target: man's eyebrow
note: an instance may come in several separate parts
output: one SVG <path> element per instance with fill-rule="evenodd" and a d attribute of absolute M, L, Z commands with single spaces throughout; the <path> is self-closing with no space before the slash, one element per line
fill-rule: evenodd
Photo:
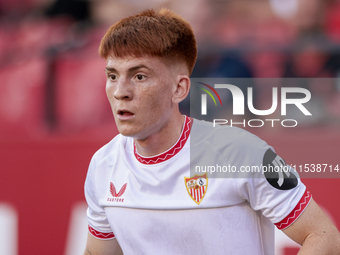
<path fill-rule="evenodd" d="M 139 69 L 144 68 L 150 70 L 151 70 L 151 69 L 143 64 L 136 66 L 129 69 L 129 72 L 135 71 Z"/>
<path fill-rule="evenodd" d="M 117 72 L 116 69 L 110 67 L 106 67 L 105 71 L 116 72 Z"/>
<path fill-rule="evenodd" d="M 143 64 L 139 65 L 132 67 L 128 70 L 128 72 L 132 72 L 137 70 L 143 68 L 150 70 L 151 70 L 150 68 Z M 106 67 L 106 69 L 104 70 L 111 72 L 116 72 L 117 74 L 117 70 L 114 68 L 110 67 Z"/>

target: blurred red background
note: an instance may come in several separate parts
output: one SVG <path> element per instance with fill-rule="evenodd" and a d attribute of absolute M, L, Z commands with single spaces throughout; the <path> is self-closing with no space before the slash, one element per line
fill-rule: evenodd
<path fill-rule="evenodd" d="M 94 152 L 114 137 L 117 133 L 105 93 L 105 61 L 98 57 L 97 50 L 101 38 L 108 27 L 120 18 L 137 13 L 147 8 L 167 7 L 179 13 L 191 23 L 197 37 L 199 49 L 197 62 L 192 77 L 295 78 L 303 77 L 314 78 L 331 78 L 331 83 L 305 85 L 315 99 L 313 121 L 302 123 L 301 127 L 289 130 L 278 128 L 249 130 L 265 140 L 290 164 L 319 164 L 340 165 L 339 155 L 340 133 L 340 86 L 337 80 L 340 75 L 340 0 L 288 0 L 283 6 L 278 0 L 238 0 L 222 1 L 192 0 L 183 2 L 178 0 L 115 1 L 91 0 L 86 1 L 68 0 L 0 0 L 0 204 L 12 208 L 18 225 L 11 225 L 14 230 L 13 254 L 71 254 L 69 246 L 77 237 L 77 232 L 72 232 L 73 210 L 75 205 L 84 203 L 83 186 L 89 162 Z M 329 214 L 336 225 L 340 227 L 339 207 L 336 196 L 340 191 L 340 178 L 305 178 L 304 182 L 316 200 Z M 254 84 L 258 92 L 255 100 L 260 109 L 271 103 L 268 86 Z M 296 249 L 287 245 L 282 248 L 282 255 L 296 254 Z M 180 106 L 183 113 L 189 115 L 189 103 L 185 102 Z M 0 209 L 0 223 L 6 225 L 7 219 Z M 79 236 L 79 243 L 74 244 L 81 251 L 83 237 Z M 5 237 L 8 229 L 2 228 L 1 237 Z"/>

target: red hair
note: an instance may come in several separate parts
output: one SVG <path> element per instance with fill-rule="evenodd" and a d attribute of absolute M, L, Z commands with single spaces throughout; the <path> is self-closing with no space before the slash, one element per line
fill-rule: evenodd
<path fill-rule="evenodd" d="M 178 61 L 184 62 L 188 68 L 189 74 L 191 74 L 197 58 L 197 48 L 194 34 L 190 24 L 178 15 L 167 9 L 163 8 L 157 12 L 153 10 L 147 10 L 141 13 L 121 20 L 110 27 L 104 36 L 100 44 L 99 51 L 100 56 L 106 59 L 110 56 L 114 57 L 139 56 L 148 55 L 171 59 Z"/>

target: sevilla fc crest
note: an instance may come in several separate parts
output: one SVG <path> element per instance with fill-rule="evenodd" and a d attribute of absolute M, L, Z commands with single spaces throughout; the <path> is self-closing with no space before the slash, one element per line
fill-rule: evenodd
<path fill-rule="evenodd" d="M 186 188 L 188 192 L 188 193 L 195 203 L 200 204 L 206 193 L 208 185 L 208 182 L 207 173 L 203 174 L 205 175 L 196 175 L 192 177 L 184 177 L 185 181 Z"/>

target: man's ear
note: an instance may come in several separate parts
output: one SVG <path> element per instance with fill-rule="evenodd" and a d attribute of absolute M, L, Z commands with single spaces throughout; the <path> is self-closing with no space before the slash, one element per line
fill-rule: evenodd
<path fill-rule="evenodd" d="M 188 75 L 185 75 L 181 74 L 183 75 L 178 75 L 177 78 L 176 86 L 174 86 L 174 89 L 172 98 L 172 102 L 175 103 L 179 103 L 185 99 L 188 96 L 190 88 L 190 83 L 191 85 L 190 78 L 189 79 Z"/>

